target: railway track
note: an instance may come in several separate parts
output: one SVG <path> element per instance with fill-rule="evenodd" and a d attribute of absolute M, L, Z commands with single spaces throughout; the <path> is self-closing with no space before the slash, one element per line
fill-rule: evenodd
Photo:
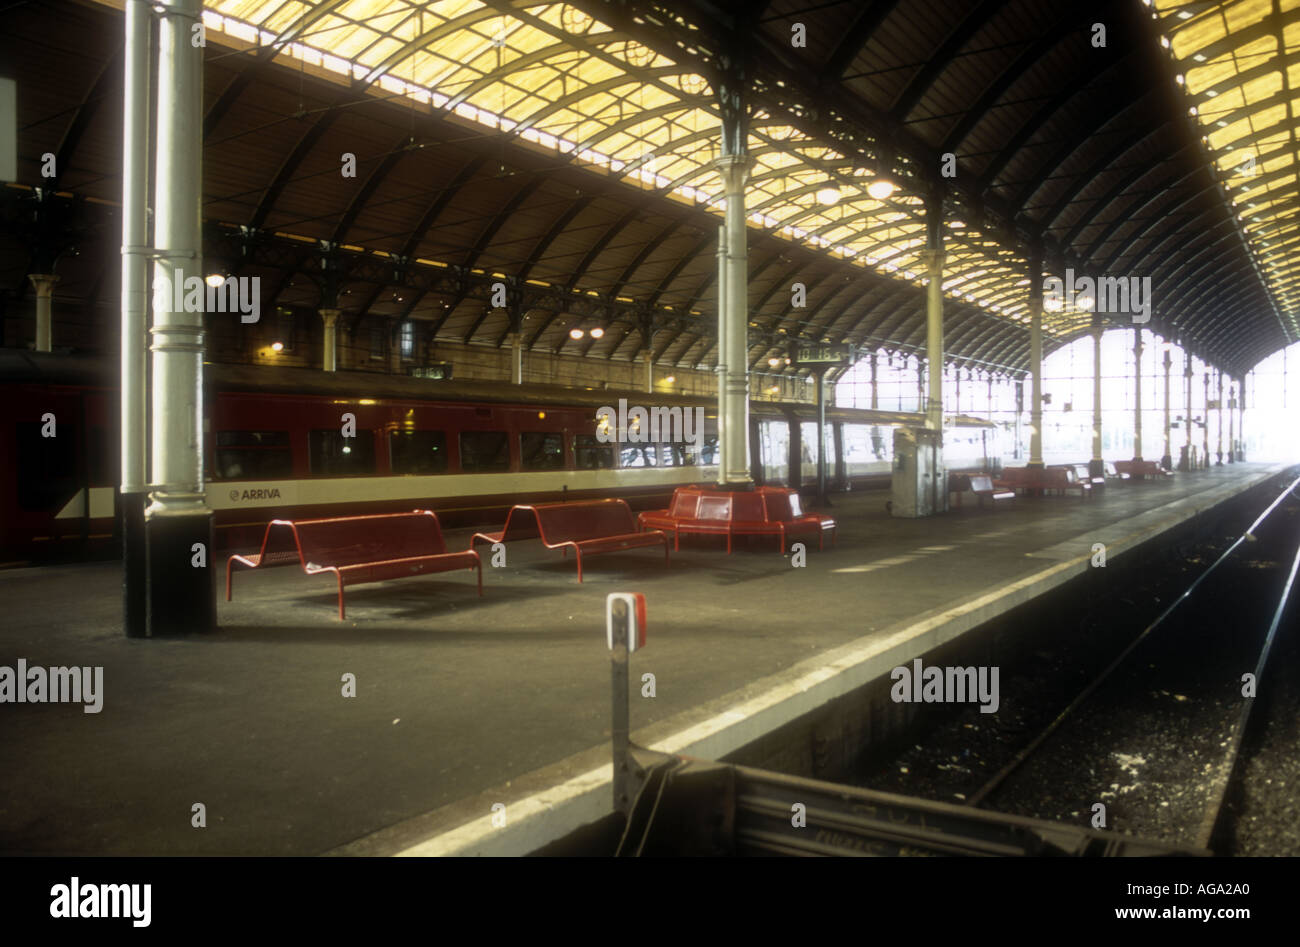
<path fill-rule="evenodd" d="M 1294 593 L 1300 556 L 1294 523 L 1298 478 L 1205 570 L 1028 742 L 966 801 L 969 806 L 1070 821 L 1092 814 L 1093 824 L 1200 849 L 1212 848 L 1270 653 Z M 1266 558 L 1277 551 L 1285 551 L 1279 562 Z"/>

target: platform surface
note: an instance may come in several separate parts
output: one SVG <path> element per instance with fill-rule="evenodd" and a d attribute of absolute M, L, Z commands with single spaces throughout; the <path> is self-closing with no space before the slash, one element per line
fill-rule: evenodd
<path fill-rule="evenodd" d="M 80 705 L 0 704 L 0 852 L 52 854 L 422 854 L 523 852 L 608 807 L 609 662 L 604 643 L 604 600 L 611 591 L 643 591 L 648 601 L 650 645 L 632 659 L 634 678 L 654 673 L 656 697 L 633 696 L 633 738 L 666 750 L 718 756 L 843 691 L 1079 573 L 1097 541 L 1113 555 L 1280 472 L 1278 465 L 1237 464 L 1148 483 L 1111 484 L 1102 496 L 1022 498 L 981 511 L 972 501 L 945 516 L 910 521 L 886 515 L 883 492 L 834 496 L 839 545 L 819 553 L 813 541 L 803 569 L 775 551 L 776 540 L 741 541 L 729 557 L 720 540 L 692 537 L 666 567 L 659 549 L 644 549 L 584 559 L 586 582 L 577 585 L 573 560 L 523 542 L 509 548 L 506 568 L 485 567 L 481 600 L 470 572 L 427 576 L 351 588 L 346 622 L 337 621 L 332 576 L 306 577 L 297 567 L 235 574 L 235 601 L 218 603 L 219 632 L 175 640 L 129 640 L 120 632 L 121 566 L 109 563 L 0 571 L 0 665 L 104 666 L 104 709 L 87 715 Z M 492 802 L 507 803 L 508 827 L 489 830 Z M 448 548 L 463 548 L 472 530 L 449 532 Z M 206 828 L 191 826 L 193 804 L 206 807 Z M 356 697 L 342 696 L 344 674 L 356 675 Z"/>

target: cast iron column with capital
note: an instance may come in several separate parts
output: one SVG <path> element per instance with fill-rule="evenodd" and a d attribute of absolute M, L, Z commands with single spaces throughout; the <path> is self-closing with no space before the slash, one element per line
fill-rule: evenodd
<path fill-rule="evenodd" d="M 1171 373 L 1172 359 L 1170 351 L 1166 342 L 1163 359 L 1164 379 L 1164 424 L 1163 453 L 1160 465 L 1166 470 L 1172 469 L 1171 445 Z"/>
<path fill-rule="evenodd" d="M 1216 437 L 1217 441 L 1216 450 L 1216 466 L 1223 466 L 1223 400 L 1224 390 L 1222 369 L 1216 369 L 1216 376 L 1218 389 Z"/>
<path fill-rule="evenodd" d="M 940 432 L 940 446 L 942 442 L 943 418 L 943 317 L 942 288 L 945 254 L 943 245 L 942 194 L 935 191 L 927 202 L 927 248 L 922 255 L 928 271 L 927 300 L 927 359 L 929 375 L 929 389 L 925 412 L 927 428 Z"/>
<path fill-rule="evenodd" d="M 1192 384 L 1193 374 L 1191 354 L 1188 350 L 1185 354 L 1185 367 L 1184 371 L 1185 383 L 1185 401 L 1186 405 L 1185 420 L 1185 444 L 1183 450 L 1183 459 L 1179 466 L 1181 470 L 1190 471 L 1192 467 L 1193 418 L 1192 413 Z"/>
<path fill-rule="evenodd" d="M 1143 346 L 1140 327 L 1134 327 L 1135 388 L 1134 412 L 1135 416 L 1134 427 L 1134 452 L 1133 461 L 1138 462 L 1143 461 L 1142 450 L 1142 380 L 1141 361 Z"/>
<path fill-rule="evenodd" d="M 1102 339 L 1104 332 L 1104 326 L 1100 316 L 1094 312 L 1091 330 L 1093 338 L 1093 389 L 1092 454 L 1089 466 L 1090 477 L 1096 478 L 1105 476 L 1105 467 L 1103 458 L 1102 393 Z"/>
<path fill-rule="evenodd" d="M 747 152 L 747 104 L 744 92 L 747 80 L 737 54 L 727 53 L 717 92 L 722 119 L 721 154 L 714 164 L 722 179 L 725 197 L 725 279 L 720 281 L 719 332 L 719 394 L 720 488 L 747 490 L 752 488 L 748 443 L 748 343 L 747 233 L 744 190 L 754 159 Z"/>
<path fill-rule="evenodd" d="M 147 632 L 150 637 L 208 631 L 215 625 L 215 587 L 211 578 L 215 552 L 212 543 L 212 514 L 205 501 L 202 456 L 204 315 L 183 302 L 178 312 L 176 302 L 187 278 L 202 278 L 200 210 L 201 178 L 203 48 L 192 43 L 193 27 L 201 22 L 201 0 L 163 0 L 153 8 L 159 11 L 155 204 L 155 251 L 152 341 L 152 413 L 150 505 L 145 512 L 148 580 Z"/>
<path fill-rule="evenodd" d="M 1042 335 L 1043 297 L 1042 258 L 1037 250 L 1030 255 L 1030 284 L 1029 289 L 1030 335 L 1031 407 L 1030 455 L 1027 466 L 1040 468 L 1044 466 L 1042 428 L 1043 384 L 1042 371 L 1043 349 Z"/>

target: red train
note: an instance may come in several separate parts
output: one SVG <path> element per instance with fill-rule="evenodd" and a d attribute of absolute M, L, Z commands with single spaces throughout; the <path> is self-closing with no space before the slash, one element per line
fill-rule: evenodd
<path fill-rule="evenodd" d="M 639 509 L 664 504 L 675 485 L 716 479 L 716 400 L 613 390 L 411 378 L 393 375 L 240 365 L 207 365 L 205 373 L 205 474 L 208 505 L 214 510 L 219 547 L 252 545 L 269 519 L 430 508 L 449 526 L 497 524 L 512 503 L 619 495 Z M 116 361 L 0 350 L 0 382 L 8 409 L 0 437 L 11 460 L 0 469 L 0 564 L 115 551 L 119 443 Z M 859 488 L 888 480 L 893 426 L 919 422 L 912 414 L 831 408 L 827 413 L 829 476 L 836 489 Z M 815 477 L 815 412 L 809 404 L 751 403 L 751 469 L 757 482 L 788 483 L 793 468 L 802 484 Z M 706 424 L 698 443 L 602 443 L 597 433 L 602 407 L 617 406 L 619 397 L 649 407 L 703 409 Z M 956 419 L 949 464 L 953 469 L 986 467 L 996 455 L 993 425 L 971 419 Z"/>

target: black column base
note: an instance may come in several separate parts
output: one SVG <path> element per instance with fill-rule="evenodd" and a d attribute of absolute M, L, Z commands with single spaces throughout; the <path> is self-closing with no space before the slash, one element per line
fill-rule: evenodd
<path fill-rule="evenodd" d="M 1096 478 L 1100 477 L 1104 478 L 1105 474 L 1105 464 L 1104 460 L 1089 460 L 1089 473 L 1090 477 Z"/>
<path fill-rule="evenodd" d="M 1166 470 L 1172 470 L 1172 457 L 1168 453 L 1162 456 L 1160 463 L 1161 467 Z"/>
<path fill-rule="evenodd" d="M 146 493 L 135 493 L 118 494 L 120 527 L 123 546 L 123 632 L 128 637 L 147 637 L 147 547 L 144 512 L 147 502 Z"/>
<path fill-rule="evenodd" d="M 210 512 L 179 516 L 155 516 L 146 520 L 148 584 L 147 599 L 147 637 L 186 635 L 213 631 L 216 625 L 215 585 L 213 579 L 214 560 L 212 516 Z M 203 543 L 206 550 L 206 567 L 195 567 L 192 563 L 196 554 L 193 549 L 194 543 Z"/>

